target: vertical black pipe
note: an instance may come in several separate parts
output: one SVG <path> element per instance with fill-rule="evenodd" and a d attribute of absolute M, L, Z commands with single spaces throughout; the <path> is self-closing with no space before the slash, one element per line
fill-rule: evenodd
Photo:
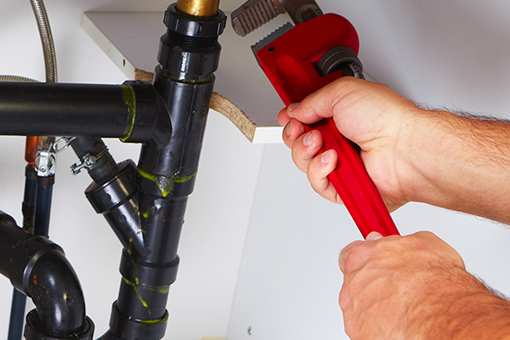
<path fill-rule="evenodd" d="M 37 180 L 36 208 L 35 212 L 34 229 L 34 235 L 36 235 L 48 237 L 49 233 L 49 224 L 51 212 L 52 195 L 53 191 L 53 187 L 55 180 L 54 175 L 47 177 L 43 177 L 39 176 Z"/>
<path fill-rule="evenodd" d="M 100 340 L 133 340 L 137 339 L 156 340 L 164 336 L 169 315 L 166 309 L 170 286 L 175 281 L 179 262 L 177 252 L 188 196 L 192 193 L 198 168 L 198 164 L 214 80 L 213 72 L 217 69 L 220 50 L 218 37 L 223 31 L 226 17 L 220 10 L 214 18 L 199 18 L 180 13 L 173 4 L 168 7 L 164 21 L 168 29 L 161 41 L 154 86 L 166 105 L 172 126 L 172 135 L 169 143 L 163 147 L 145 144 L 142 148 L 138 168 L 138 200 L 145 248 L 143 253 L 134 254 L 125 249 L 122 256 L 120 272 L 123 276 L 118 298 L 113 306 L 110 329 Z"/>
<path fill-rule="evenodd" d="M 23 293 L 19 291 L 15 288 L 13 288 L 12 302 L 11 307 L 10 321 L 9 323 L 8 340 L 22 340 L 23 325 L 25 313 L 26 297 Z"/>
<path fill-rule="evenodd" d="M 25 172 L 25 182 L 24 197 L 22 205 L 23 221 L 23 228 L 33 234 L 37 187 L 37 172 L 27 164 Z M 23 324 L 25 315 L 26 295 L 15 288 L 13 288 L 12 302 L 8 334 L 8 340 L 22 340 Z"/>
<path fill-rule="evenodd" d="M 24 197 L 22 205 L 23 223 L 23 229 L 27 230 L 28 232 L 33 233 L 35 214 L 36 205 L 37 183 L 37 172 L 34 168 L 27 164 L 25 172 L 25 182 Z"/>

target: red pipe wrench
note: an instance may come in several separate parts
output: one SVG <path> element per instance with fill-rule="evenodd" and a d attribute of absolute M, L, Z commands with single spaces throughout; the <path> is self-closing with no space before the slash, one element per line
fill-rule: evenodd
<path fill-rule="evenodd" d="M 252 47 L 258 61 L 261 67 L 286 106 L 302 101 L 305 97 L 342 76 L 355 76 L 363 79 L 362 66 L 357 57 L 359 42 L 355 29 L 347 19 L 335 14 L 322 14 L 314 0 L 283 0 L 279 3 L 272 0 L 250 0 L 232 14 L 234 30 L 243 35 L 264 23 L 264 16 L 256 13 L 262 11 L 269 17 L 268 4 L 281 4 L 273 13 L 280 13 L 286 9 L 290 14 L 296 25 L 288 23 Z M 385 236 L 400 235 L 377 189 L 367 173 L 358 152 L 359 148 L 339 133 L 332 118 L 327 118 L 305 128 L 309 130 L 314 129 L 321 132 L 324 142 L 320 153 L 334 148 L 338 155 L 338 163 L 335 169 L 328 177 L 338 193 L 364 238 L 374 230 Z M 251 27 L 242 24 L 251 20 Z M 258 22 L 252 19 L 258 15 Z"/>

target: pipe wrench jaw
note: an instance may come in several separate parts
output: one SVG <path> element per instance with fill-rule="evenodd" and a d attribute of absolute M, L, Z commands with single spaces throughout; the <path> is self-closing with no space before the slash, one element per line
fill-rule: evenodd
<path fill-rule="evenodd" d="M 302 101 L 305 97 L 341 77 L 347 75 L 362 77 L 362 67 L 357 57 L 359 42 L 356 31 L 349 21 L 337 14 L 327 14 L 317 16 L 294 26 L 287 24 L 256 44 L 252 48 L 258 62 L 285 105 Z M 333 148 L 337 152 L 338 160 L 336 167 L 328 176 L 364 238 L 374 230 L 385 236 L 400 235 L 376 187 L 370 178 L 358 153 L 359 148 L 340 134 L 333 119 L 326 118 L 310 126 L 305 125 L 305 131 L 318 130 L 323 136 L 323 145 L 319 153 Z M 302 0 L 282 0 L 297 3 Z M 250 2 L 264 2 L 261 0 L 249 0 Z"/>
<path fill-rule="evenodd" d="M 307 95 L 314 92 L 343 75 L 348 75 L 352 76 L 361 75 L 362 67 L 357 57 L 359 46 L 358 36 L 353 26 L 347 19 L 335 14 L 325 14 L 304 22 L 295 26 L 289 23 L 284 25 L 268 36 L 251 47 L 259 64 L 285 104 L 302 101 Z M 354 71 L 350 64 L 354 64 Z"/>
<path fill-rule="evenodd" d="M 315 0 L 248 0 L 240 7 L 232 13 L 232 26 L 237 35 L 244 36 L 273 19 L 279 15 L 287 12 L 295 24 L 299 24 L 323 14 Z"/>

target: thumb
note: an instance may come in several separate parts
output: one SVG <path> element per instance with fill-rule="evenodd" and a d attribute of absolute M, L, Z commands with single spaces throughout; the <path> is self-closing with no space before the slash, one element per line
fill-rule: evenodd
<path fill-rule="evenodd" d="M 367 241 L 376 240 L 380 240 L 378 239 L 384 238 L 382 237 L 384 236 L 379 233 L 374 231 L 370 233 L 366 238 Z"/>

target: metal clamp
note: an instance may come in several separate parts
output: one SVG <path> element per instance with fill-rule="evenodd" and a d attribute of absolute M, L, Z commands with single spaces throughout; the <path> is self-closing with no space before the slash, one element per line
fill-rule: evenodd
<path fill-rule="evenodd" d="M 50 138 L 42 139 L 41 137 L 41 143 L 40 143 L 36 154 L 35 163 L 35 168 L 39 177 L 49 177 L 54 175 L 56 170 L 56 152 L 54 146 L 54 138 Z"/>
<path fill-rule="evenodd" d="M 88 170 L 92 169 L 95 165 L 97 161 L 97 157 L 93 156 L 88 153 L 84 155 L 84 156 L 81 163 L 79 164 L 75 163 L 70 167 L 73 175 L 78 175 L 81 171 L 84 168 Z"/>
<path fill-rule="evenodd" d="M 80 164 L 74 163 L 70 168 L 73 175 L 78 175 L 81 171 L 83 169 L 92 170 L 100 158 L 104 156 L 108 151 L 106 148 L 100 152 L 96 155 L 92 155 L 88 153 L 87 153 L 82 157 L 82 161 Z"/>

